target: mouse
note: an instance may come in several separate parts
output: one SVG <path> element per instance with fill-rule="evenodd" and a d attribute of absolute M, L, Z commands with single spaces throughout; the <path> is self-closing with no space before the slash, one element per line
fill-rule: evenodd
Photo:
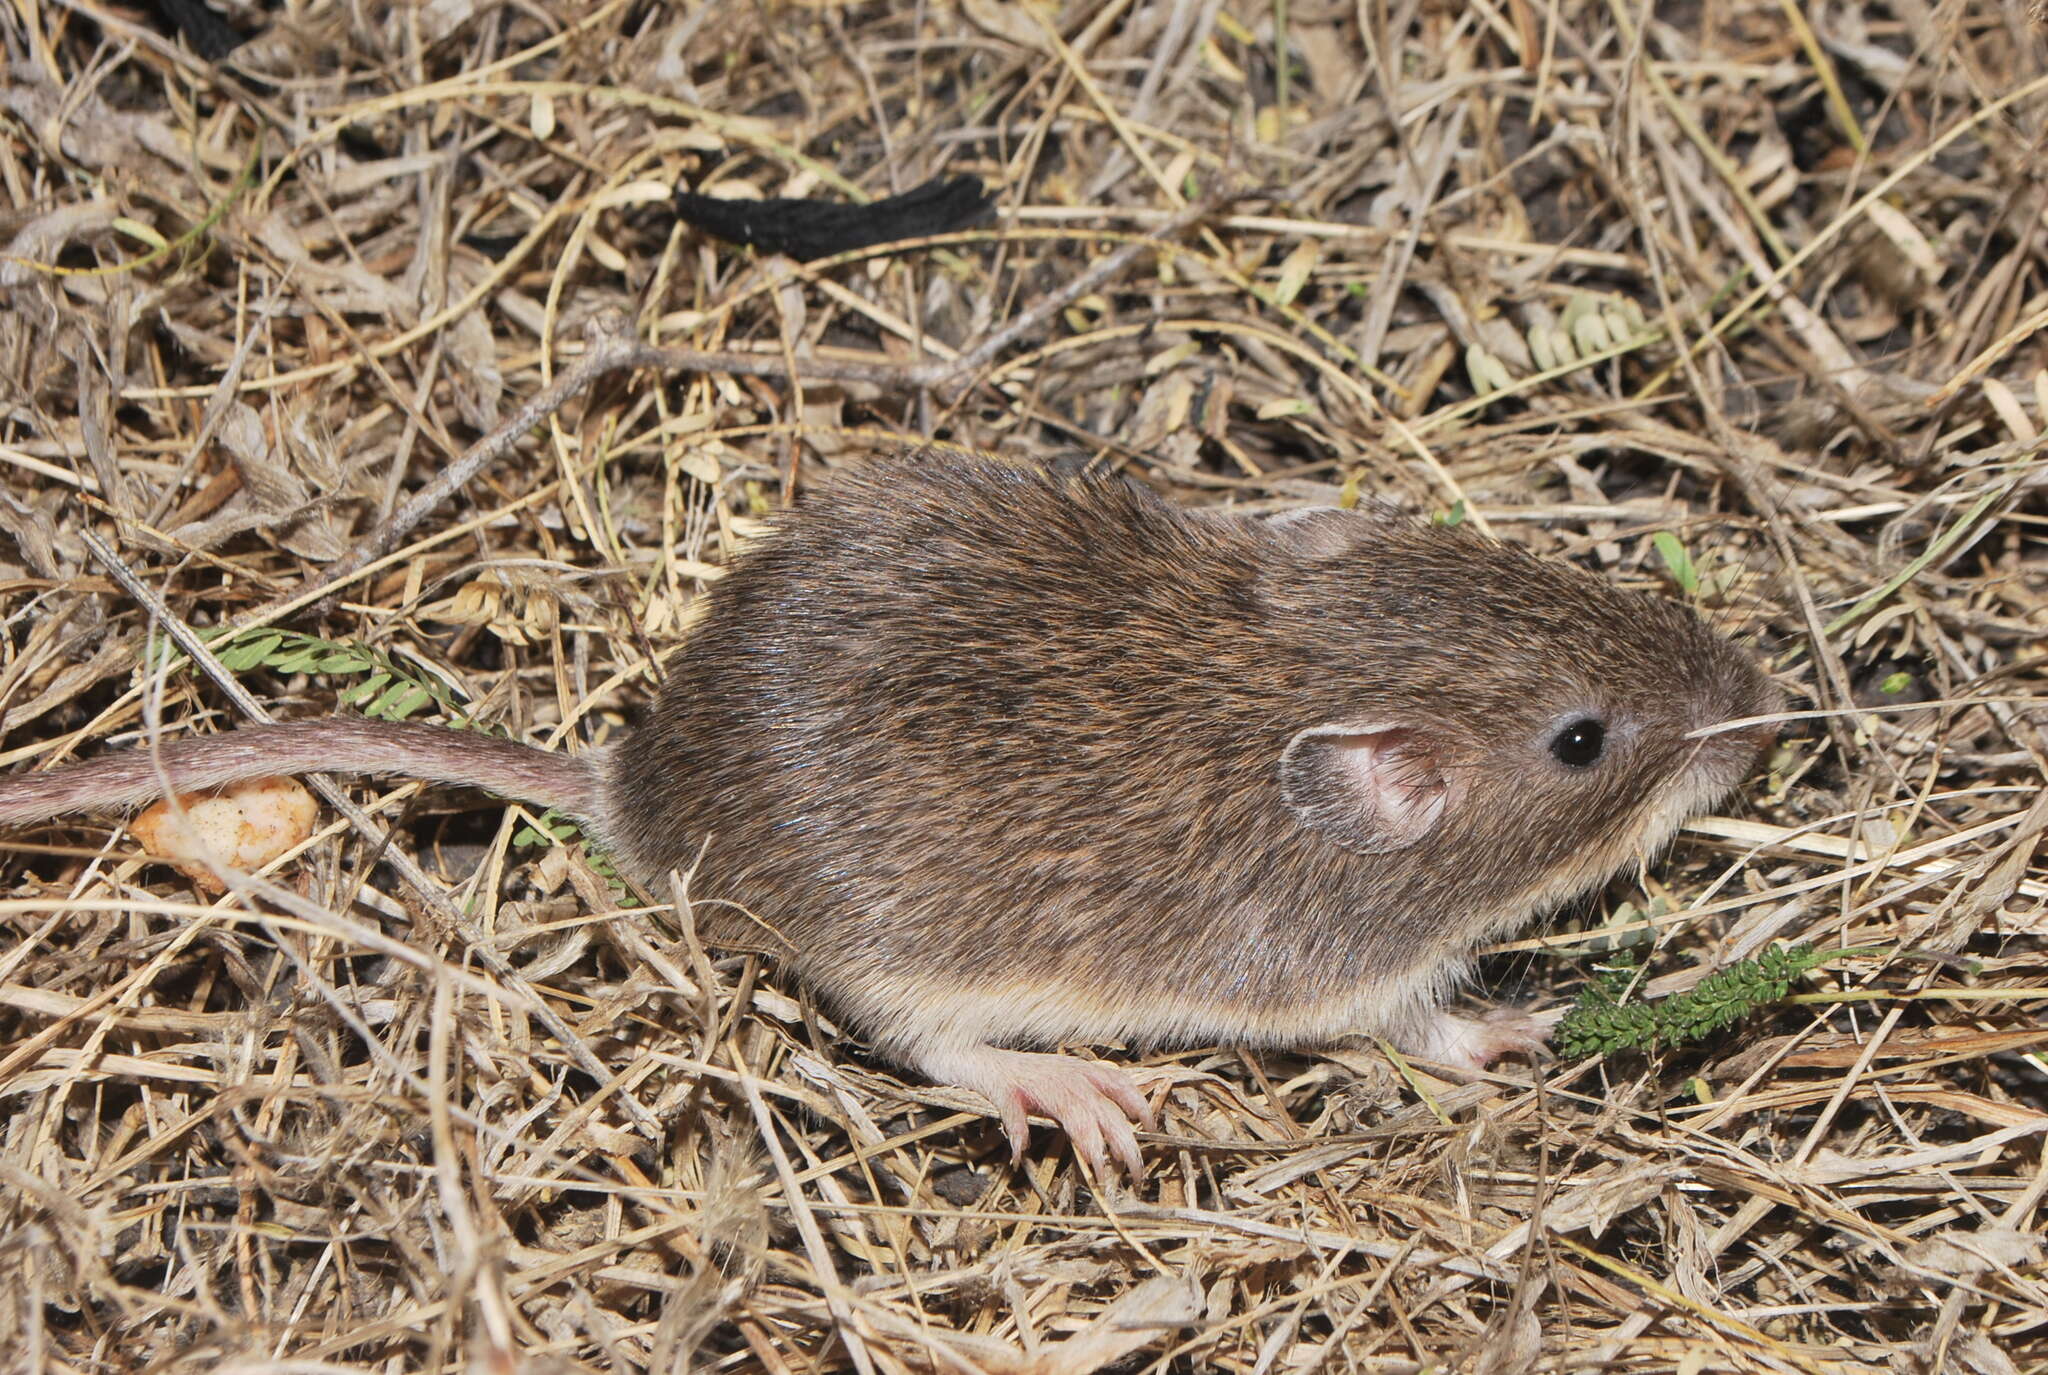
<path fill-rule="evenodd" d="M 342 771 L 476 787 L 571 814 L 638 879 L 691 870 L 692 896 L 725 899 L 778 931 L 790 970 L 848 1027 L 894 1064 L 990 1099 L 1020 1160 L 1033 1113 L 1057 1123 L 1092 1171 L 1144 1168 L 1136 1132 L 1154 1113 L 1127 1070 L 1060 1050 L 1071 1045 L 1315 1047 L 1365 1033 L 1457 1071 L 1543 1048 L 1541 1025 L 1512 1008 L 1475 1016 L 1450 1007 L 1479 949 L 1643 859 L 1747 776 L 1776 727 L 1704 728 L 1777 713 L 1783 700 L 1756 656 L 1680 604 L 1473 532 L 1373 505 L 1254 514 L 1186 508 L 1121 475 L 924 451 L 848 465 L 779 514 L 735 556 L 624 744 L 572 755 L 435 726 L 339 716 L 250 727 L 0 778 L 0 825 L 125 806 L 273 774 Z"/>

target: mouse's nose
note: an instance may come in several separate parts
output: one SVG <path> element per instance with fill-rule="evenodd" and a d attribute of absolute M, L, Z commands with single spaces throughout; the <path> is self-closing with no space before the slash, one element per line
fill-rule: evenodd
<path fill-rule="evenodd" d="M 1782 731 L 1782 724 L 1774 719 L 1733 728 L 1714 737 L 1751 752 L 1761 752 L 1776 743 Z"/>
<path fill-rule="evenodd" d="M 1713 718 L 1694 722 L 1694 732 L 1708 740 L 1721 742 L 1721 748 L 1753 755 L 1773 746 L 1782 731 L 1782 722 L 1773 719 L 1785 711 L 1787 703 L 1786 693 L 1756 666 L 1744 663 L 1743 671 L 1735 681 L 1726 683 L 1723 691 L 1717 693 Z M 1754 723 L 1721 729 L 1725 724 L 1739 721 Z"/>
<path fill-rule="evenodd" d="M 1739 673 L 1730 673 L 1719 691 L 1701 695 L 1707 711 L 1694 710 L 1702 719 L 1694 720 L 1690 734 L 1699 742 L 1701 758 L 1717 770 L 1734 778 L 1745 774 L 1759 756 L 1776 743 L 1783 725 L 1775 718 L 1785 709 L 1786 697 L 1782 690 L 1755 666 L 1743 664 Z"/>
<path fill-rule="evenodd" d="M 1732 788 L 1747 777 L 1779 735 L 1779 725 L 1775 721 L 1716 728 L 1717 722 L 1693 732 L 1693 768 L 1715 788 Z M 1747 720 L 1735 716 L 1731 721 Z"/>

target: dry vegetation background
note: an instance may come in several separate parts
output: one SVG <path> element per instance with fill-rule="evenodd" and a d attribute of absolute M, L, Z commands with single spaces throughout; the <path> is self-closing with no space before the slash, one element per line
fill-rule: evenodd
<path fill-rule="evenodd" d="M 258 888 L 210 899 L 101 817 L 9 835 L 0 947 L 0 1367 L 59 1370 L 1411 1371 L 2048 1370 L 2044 824 L 2042 430 L 2048 427 L 2047 30 L 2020 0 L 1794 6 L 1763 0 L 1078 0 L 1042 3 L 232 3 L 217 11 L 251 40 L 216 65 L 144 11 L 93 0 L 8 5 L 0 122 L 0 765 L 17 770 L 244 716 L 204 671 L 150 650 L 153 623 L 286 629 L 299 639 L 221 639 L 254 701 L 287 718 L 405 695 L 533 741 L 599 743 L 621 731 L 734 545 L 783 492 L 903 435 L 1028 456 L 1087 452 L 1190 502 L 1303 504 L 1361 489 L 1698 600 L 1820 707 L 1916 707 L 1800 723 L 1754 785 L 1656 867 L 1512 945 L 1488 965 L 1488 992 L 1555 1007 L 1583 986 L 1599 949 L 1637 942 L 1663 993 L 1778 940 L 1869 947 L 1701 1049 L 1505 1071 L 1479 1086 L 1401 1080 L 1374 1047 L 1295 1057 L 1201 1049 L 1144 1060 L 1163 1120 L 1136 1188 L 1095 1193 L 1048 1135 L 1015 1173 L 980 1101 L 901 1080 L 834 1032 L 769 963 L 702 947 L 673 906 L 628 915 L 579 847 L 519 842 L 533 818 L 444 791 L 351 785 L 368 822 L 338 816 Z M 1000 218 L 944 247 L 799 266 L 706 242 L 665 207 L 676 181 L 740 194 L 874 196 L 965 171 L 998 191 Z M 763 377 L 649 366 L 536 395 L 625 330 L 654 345 L 757 353 Z M 1074 300 L 1050 293 L 1153 233 Z M 472 478 L 455 459 L 504 426 Z"/>

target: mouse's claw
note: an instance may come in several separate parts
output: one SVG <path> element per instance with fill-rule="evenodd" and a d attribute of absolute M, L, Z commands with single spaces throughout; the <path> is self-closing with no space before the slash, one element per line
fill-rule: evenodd
<path fill-rule="evenodd" d="M 1028 1116 L 1034 1111 L 1059 1123 L 1095 1178 L 1106 1176 L 1111 1155 L 1135 1178 L 1142 1174 L 1143 1164 L 1132 1123 L 1152 1129 L 1155 1123 L 1151 1107 L 1123 1070 L 1062 1055 L 1000 1050 L 984 1046 L 925 1057 L 920 1065 L 933 1078 L 979 1092 L 994 1102 L 1012 1147 L 1013 1163 L 1020 1161 L 1029 1138 Z"/>

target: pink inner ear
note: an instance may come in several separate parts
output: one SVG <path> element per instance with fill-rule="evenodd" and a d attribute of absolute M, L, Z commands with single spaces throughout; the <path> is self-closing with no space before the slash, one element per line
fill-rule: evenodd
<path fill-rule="evenodd" d="M 1441 766 L 1442 741 L 1427 728 L 1400 720 L 1335 722 L 1298 731 L 1283 752 L 1278 765 L 1282 799 L 1302 824 L 1357 854 L 1382 854 L 1404 849 L 1426 838 L 1440 823 L 1457 792 Z"/>
<path fill-rule="evenodd" d="M 1440 821 L 1447 801 L 1447 783 L 1417 732 L 1399 727 L 1369 732 L 1333 734 L 1323 737 L 1324 743 L 1334 750 L 1390 850 L 1412 845 L 1430 833 Z"/>

